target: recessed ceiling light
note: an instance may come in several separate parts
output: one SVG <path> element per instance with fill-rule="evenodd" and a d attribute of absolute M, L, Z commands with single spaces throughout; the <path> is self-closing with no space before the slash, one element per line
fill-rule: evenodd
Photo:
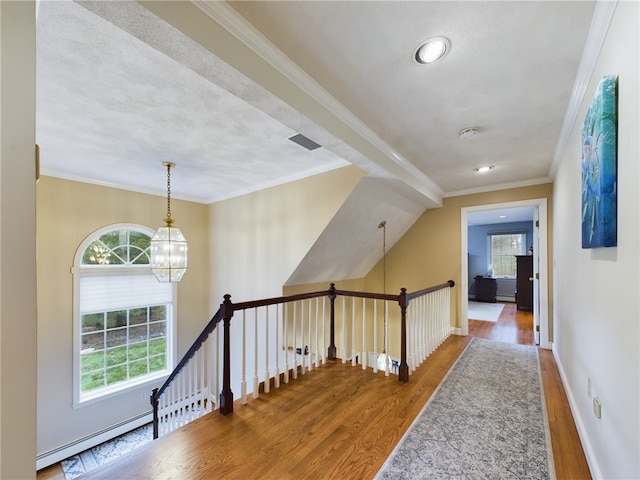
<path fill-rule="evenodd" d="M 474 170 L 479 173 L 484 173 L 489 171 L 493 169 L 495 167 L 492 165 L 483 165 L 485 166 L 476 167 Z"/>
<path fill-rule="evenodd" d="M 414 49 L 413 56 L 414 61 L 420 64 L 428 64 L 433 63 L 442 58 L 450 51 L 450 43 L 448 39 L 444 37 L 432 37 L 422 42 Z"/>

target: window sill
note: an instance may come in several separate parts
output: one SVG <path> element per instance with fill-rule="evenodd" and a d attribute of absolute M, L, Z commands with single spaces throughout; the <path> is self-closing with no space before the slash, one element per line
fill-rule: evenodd
<path fill-rule="evenodd" d="M 147 377 L 143 380 L 138 382 L 128 382 L 118 386 L 103 390 L 94 394 L 85 394 L 78 400 L 74 401 L 73 408 L 77 409 L 119 396 L 131 393 L 137 390 L 148 390 L 150 398 L 152 388 L 156 386 L 166 379 L 170 375 L 170 370 L 165 370 L 155 375 Z"/>

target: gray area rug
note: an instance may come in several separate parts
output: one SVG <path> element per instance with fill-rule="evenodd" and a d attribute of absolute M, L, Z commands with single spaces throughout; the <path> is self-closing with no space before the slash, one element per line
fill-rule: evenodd
<path fill-rule="evenodd" d="M 66 480 L 71 480 L 77 477 L 119 458 L 123 455 L 153 440 L 153 435 L 152 424 L 147 424 L 132 431 L 73 456 L 61 462 L 62 469 Z"/>
<path fill-rule="evenodd" d="M 377 475 L 375 479 L 474 479 L 555 479 L 539 366 L 537 349 L 532 346 L 509 344 L 474 338 L 452 368 Z"/>

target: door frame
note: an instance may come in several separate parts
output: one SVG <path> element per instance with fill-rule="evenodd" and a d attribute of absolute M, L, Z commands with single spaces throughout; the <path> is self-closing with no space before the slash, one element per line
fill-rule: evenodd
<path fill-rule="evenodd" d="M 549 339 L 549 307 L 548 244 L 548 229 L 547 198 L 542 198 L 528 200 L 480 205 L 461 208 L 461 273 L 460 297 L 461 327 L 457 333 L 468 336 L 468 294 L 469 286 L 467 257 L 468 253 L 468 213 L 482 211 L 516 207 L 529 206 L 536 208 L 538 215 L 538 248 L 534 249 L 534 283 L 537 283 L 537 288 L 534 288 L 534 325 L 540 325 L 540 346 L 546 349 L 551 349 L 552 345 Z"/>

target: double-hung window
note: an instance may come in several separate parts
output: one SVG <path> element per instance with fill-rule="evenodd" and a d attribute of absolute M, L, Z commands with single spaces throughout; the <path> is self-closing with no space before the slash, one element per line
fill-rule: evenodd
<path fill-rule="evenodd" d="M 526 246 L 526 232 L 505 232 L 503 233 L 490 233 L 488 237 L 489 257 L 489 271 L 491 271 L 493 277 L 507 277 L 516 278 L 516 255 L 524 255 Z"/>
<path fill-rule="evenodd" d="M 84 241 L 77 252 L 74 268 L 74 338 L 74 403 L 78 404 L 120 392 L 167 375 L 172 367 L 173 351 L 174 284 L 158 282 L 149 267 L 149 250 L 152 231 L 138 225 L 116 225 L 99 230 Z"/>

